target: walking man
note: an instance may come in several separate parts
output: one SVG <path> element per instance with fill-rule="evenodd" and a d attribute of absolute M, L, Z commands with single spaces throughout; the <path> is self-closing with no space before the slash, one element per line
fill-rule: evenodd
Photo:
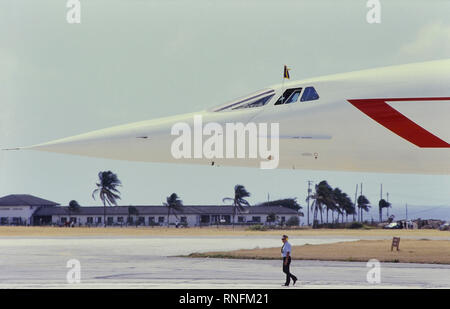
<path fill-rule="evenodd" d="M 282 286 L 289 286 L 290 282 L 291 277 L 293 281 L 293 285 L 295 285 L 297 278 L 296 276 L 290 273 L 291 253 L 292 252 L 291 245 L 288 241 L 288 236 L 283 234 L 282 239 L 283 245 L 281 249 L 281 251 L 283 259 L 283 271 L 286 275 L 286 281 L 284 285 Z"/>

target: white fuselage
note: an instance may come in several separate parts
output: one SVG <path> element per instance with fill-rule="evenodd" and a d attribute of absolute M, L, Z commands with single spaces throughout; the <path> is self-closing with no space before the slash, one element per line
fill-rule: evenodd
<path fill-rule="evenodd" d="M 192 125 L 194 115 L 201 115 L 203 123 L 214 122 L 221 124 L 232 123 L 279 123 L 279 168 L 407 173 L 446 174 L 450 173 L 450 124 L 448 120 L 450 113 L 450 60 L 444 60 L 339 74 L 286 83 L 267 88 L 272 96 L 266 105 L 232 110 L 238 103 L 230 108 L 217 108 L 200 112 L 134 123 L 96 131 L 30 147 L 30 149 L 124 160 L 175 163 L 188 163 L 258 167 L 261 159 L 201 158 L 174 158 L 171 152 L 171 145 L 177 137 L 170 133 L 174 123 L 184 122 Z M 307 87 L 313 87 L 320 98 L 307 101 L 298 101 L 288 104 L 274 104 L 287 89 L 302 88 L 301 96 Z"/>

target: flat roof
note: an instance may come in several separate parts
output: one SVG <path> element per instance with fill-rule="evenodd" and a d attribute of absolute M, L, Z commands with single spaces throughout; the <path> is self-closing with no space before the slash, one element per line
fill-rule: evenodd
<path fill-rule="evenodd" d="M 68 215 L 76 216 L 79 215 L 103 215 L 104 207 L 102 206 L 95 206 L 85 207 L 81 206 L 77 212 L 69 211 L 68 207 L 47 207 L 39 209 L 34 213 L 35 216 Z M 199 215 L 203 214 L 208 215 L 233 215 L 233 206 L 213 205 L 207 205 L 203 206 L 195 205 L 182 206 L 182 211 L 176 212 L 179 215 Z M 168 209 L 164 206 L 154 206 L 149 205 L 145 206 L 106 206 L 106 215 L 121 215 L 128 216 L 128 211 L 129 207 L 135 207 L 140 215 L 167 215 Z M 281 206 L 251 206 L 249 207 L 245 207 L 245 211 L 238 214 L 271 214 L 269 213 L 292 215 L 298 214 L 299 213 L 295 210 Z"/>

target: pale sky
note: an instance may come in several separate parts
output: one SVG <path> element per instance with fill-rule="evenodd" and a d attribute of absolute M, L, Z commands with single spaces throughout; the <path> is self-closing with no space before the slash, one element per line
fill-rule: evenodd
<path fill-rule="evenodd" d="M 283 64 L 289 65 L 292 80 L 382 66 L 446 58 L 450 58 L 450 1 L 405 1 L 381 0 L 381 24 L 367 24 L 366 19 L 366 0 L 331 1 L 200 1 L 81 0 L 81 24 L 67 24 L 65 0 L 1 0 L 0 9 L 0 148 L 31 145 L 110 126 L 175 114 L 199 110 L 222 103 L 281 81 Z M 265 201 L 269 192 L 271 198 L 297 197 L 304 206 L 308 179 L 318 181 L 325 179 L 354 197 L 355 183 L 364 183 L 364 193 L 374 205 L 378 203 L 381 182 L 394 205 L 450 205 L 450 176 L 380 174 L 291 170 L 261 170 L 257 169 L 127 162 L 28 151 L 6 152 L 0 153 L 0 194 L 29 193 L 64 204 L 74 199 L 84 206 L 100 204 L 90 197 L 100 170 L 113 170 L 123 182 L 121 205 L 158 204 L 175 191 L 186 204 L 222 204 L 222 197 L 232 196 L 234 184 L 243 184 L 252 194 L 251 203 Z"/>

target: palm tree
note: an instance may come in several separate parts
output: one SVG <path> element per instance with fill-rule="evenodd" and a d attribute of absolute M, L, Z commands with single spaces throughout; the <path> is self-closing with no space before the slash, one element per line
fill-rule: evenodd
<path fill-rule="evenodd" d="M 368 212 L 370 207 L 371 207 L 370 204 L 369 200 L 363 195 L 360 195 L 357 200 L 357 206 L 360 210 L 360 222 L 363 222 L 363 211 L 364 211 Z"/>
<path fill-rule="evenodd" d="M 234 198 L 230 198 L 230 197 L 223 198 L 223 202 L 228 201 L 232 201 L 233 203 L 233 214 L 232 212 L 233 220 L 233 227 L 234 229 L 235 221 L 235 217 L 238 212 L 242 212 L 245 210 L 244 205 L 246 206 L 250 206 L 250 203 L 244 198 L 250 197 L 250 193 L 247 191 L 243 185 L 235 185 L 234 190 Z"/>
<path fill-rule="evenodd" d="M 387 208 L 391 207 L 391 203 L 388 202 L 384 199 L 380 199 L 379 204 L 379 212 L 380 222 L 384 222 L 382 220 L 382 212 L 383 208 Z"/>
<path fill-rule="evenodd" d="M 177 219 L 176 211 L 181 212 L 183 211 L 183 204 L 182 200 L 180 200 L 176 193 L 172 193 L 169 197 L 166 198 L 166 202 L 162 204 L 167 207 L 168 212 L 167 217 L 167 225 L 169 228 L 169 221 L 170 213 L 173 212 Z"/>
<path fill-rule="evenodd" d="M 68 208 L 69 213 L 69 217 L 70 217 L 72 212 L 78 212 L 80 208 L 80 207 L 79 203 L 75 200 L 71 200 L 69 203 Z"/>
<path fill-rule="evenodd" d="M 341 191 L 339 188 L 334 188 L 333 193 L 334 199 L 337 205 L 336 210 L 338 213 L 338 222 L 339 220 L 339 215 L 341 216 L 341 220 L 342 224 L 344 220 L 344 213 L 345 213 L 348 220 L 348 215 L 353 213 L 354 209 L 352 201 L 346 193 Z"/>
<path fill-rule="evenodd" d="M 280 206 L 295 210 L 299 213 L 299 216 L 303 217 L 304 215 L 303 210 L 302 212 L 303 207 L 298 203 L 296 198 L 286 198 L 282 199 L 263 202 L 257 205 L 258 206 Z"/>
<path fill-rule="evenodd" d="M 104 206 L 104 220 L 103 222 L 105 228 L 106 226 L 106 203 L 110 206 L 114 205 L 117 206 L 117 200 L 120 199 L 120 193 L 116 187 L 121 186 L 121 182 L 118 178 L 117 175 L 110 171 L 103 171 L 98 174 L 99 181 L 100 182 L 96 183 L 97 187 L 92 194 L 93 199 L 95 200 L 95 195 L 98 194 Z"/>
<path fill-rule="evenodd" d="M 313 212 L 313 228 L 317 228 L 317 216 L 320 211 L 321 217 L 321 223 L 323 224 L 322 212 L 324 206 L 330 207 L 330 205 L 334 204 L 333 193 L 332 195 L 333 190 L 332 189 L 325 180 L 315 185 L 315 192 L 308 196 L 307 200 L 312 199 L 313 201 L 311 205 L 311 209 Z"/>
<path fill-rule="evenodd" d="M 343 193 L 344 195 L 343 200 L 344 198 L 344 206 L 343 204 L 344 211 L 346 215 L 346 220 L 348 223 L 348 216 L 350 215 L 354 215 L 356 214 L 356 210 L 355 205 L 351 199 L 347 194 Z M 343 218 L 342 219 L 343 221 Z"/>

